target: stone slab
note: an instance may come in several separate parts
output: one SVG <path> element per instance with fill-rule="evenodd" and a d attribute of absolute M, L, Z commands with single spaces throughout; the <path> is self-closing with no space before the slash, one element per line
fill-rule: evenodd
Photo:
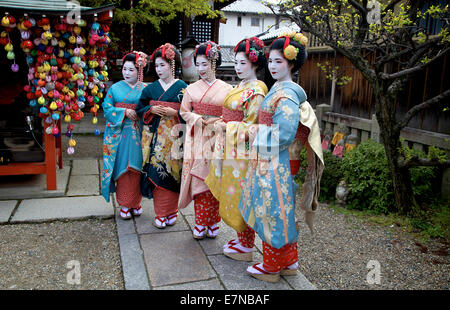
<path fill-rule="evenodd" d="M 59 219 L 76 219 L 92 217 L 110 218 L 114 216 L 114 209 L 112 204 L 105 201 L 102 196 L 92 196 L 88 197 L 73 197 L 51 198 L 24 200 L 22 201 L 10 222 L 36 222 Z"/>
<path fill-rule="evenodd" d="M 11 200 L 7 201 L 0 201 L 0 223 L 7 223 L 14 209 L 17 204 L 17 201 L 15 200 Z"/>
<path fill-rule="evenodd" d="M 156 287 L 155 290 L 224 290 L 224 289 L 220 282 L 216 277 L 215 279 L 193 282 L 181 284 L 165 286 L 160 287 Z"/>
<path fill-rule="evenodd" d="M 69 189 L 67 192 L 67 196 L 83 196 L 100 195 L 99 175 L 71 175 L 69 183 Z"/>
<path fill-rule="evenodd" d="M 0 200 L 23 199 L 55 197 L 61 197 L 65 194 L 69 178 L 70 168 L 69 166 L 64 166 L 63 169 L 57 169 L 57 190 L 47 190 L 46 174 L 36 175 L 26 175 L 4 176 L 0 176 Z"/>
<path fill-rule="evenodd" d="M 99 175 L 99 164 L 97 159 L 74 159 L 72 163 L 72 169 L 71 174 L 72 176 L 79 175 Z"/>
<path fill-rule="evenodd" d="M 257 262 L 262 262 L 262 256 L 259 252 L 255 252 L 254 258 L 254 262 L 250 262 L 236 261 L 223 255 L 217 255 L 207 256 L 216 273 L 218 274 L 221 281 L 227 290 L 292 290 L 292 289 L 283 277 L 276 283 L 271 283 L 259 280 L 250 276 L 247 272 L 247 267 L 256 263 Z"/>
<path fill-rule="evenodd" d="M 174 226 L 169 226 L 163 229 L 156 228 L 153 224 L 155 216 L 153 204 L 153 200 L 147 199 L 148 198 L 143 198 L 141 205 L 143 209 L 143 214 L 140 216 L 135 218 L 136 230 L 138 234 L 144 234 L 163 233 L 177 231 L 185 231 L 190 230 L 188 226 L 181 215 L 180 213 Z"/>
<path fill-rule="evenodd" d="M 147 275 L 145 264 L 143 257 L 143 252 L 140 246 L 139 241 L 137 234 L 122 234 L 118 233 L 123 273 L 125 285 L 125 290 L 149 290 L 150 286 Z"/>
<path fill-rule="evenodd" d="M 215 273 L 197 241 L 193 239 L 190 232 L 182 231 L 177 232 L 171 232 L 156 234 L 148 234 L 140 236 L 141 246 L 144 252 L 144 257 L 146 264 L 151 286 L 156 287 L 206 280 L 216 277 Z"/>

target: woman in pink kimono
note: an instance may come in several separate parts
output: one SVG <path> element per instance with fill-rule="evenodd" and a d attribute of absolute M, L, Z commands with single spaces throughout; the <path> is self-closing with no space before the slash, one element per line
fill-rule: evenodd
<path fill-rule="evenodd" d="M 184 94 L 180 109 L 181 116 L 186 122 L 186 132 L 180 194 L 178 205 L 179 209 L 185 208 L 194 200 L 195 224 L 192 235 L 196 239 L 202 239 L 206 237 L 215 238 L 218 234 L 220 218 L 219 213 L 219 203 L 210 191 L 204 181 L 208 174 L 210 162 L 215 141 L 214 122 L 218 120 L 222 114 L 222 104 L 225 97 L 232 88 L 232 86 L 215 77 L 215 68 L 221 64 L 221 56 L 218 45 L 211 41 L 208 41 L 199 45 L 194 52 L 194 59 L 200 80 L 188 86 Z"/>

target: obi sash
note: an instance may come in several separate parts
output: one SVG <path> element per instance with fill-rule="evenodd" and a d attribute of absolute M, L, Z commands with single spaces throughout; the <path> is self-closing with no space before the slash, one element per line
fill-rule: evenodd
<path fill-rule="evenodd" d="M 121 102 L 121 103 L 118 102 L 114 104 L 115 107 L 120 108 L 125 108 L 135 110 L 137 106 L 137 104 L 133 104 L 125 103 Z"/>
<path fill-rule="evenodd" d="M 151 105 L 158 106 L 168 107 L 172 108 L 176 110 L 179 110 L 181 104 L 177 102 L 159 101 L 157 100 L 150 100 L 149 104 Z"/>
<path fill-rule="evenodd" d="M 304 145 L 306 142 L 308 138 L 310 131 L 310 129 L 301 123 L 299 121 L 299 123 L 296 134 L 295 139 L 297 139 Z M 273 123 L 272 113 L 266 111 L 260 110 L 258 114 L 258 120 L 259 124 L 263 124 L 269 126 L 271 126 Z M 292 175 L 296 175 L 300 167 L 300 160 L 290 160 L 291 174 Z"/>
<path fill-rule="evenodd" d="M 241 122 L 244 118 L 244 112 L 239 110 L 231 110 L 227 108 L 223 107 L 222 112 L 222 117 L 224 122 L 235 121 Z"/>
<path fill-rule="evenodd" d="M 217 116 L 221 116 L 222 114 L 222 106 L 198 102 L 193 102 L 192 104 L 193 108 L 193 112 L 202 115 Z"/>

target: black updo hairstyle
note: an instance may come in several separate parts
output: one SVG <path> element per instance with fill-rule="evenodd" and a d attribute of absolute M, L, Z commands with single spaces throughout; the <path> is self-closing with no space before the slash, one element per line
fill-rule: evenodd
<path fill-rule="evenodd" d="M 138 69 L 136 63 L 136 54 L 133 52 L 125 55 L 122 60 L 122 67 L 124 63 L 125 64 L 126 61 L 128 61 L 132 62 L 134 66 Z M 149 69 L 149 63 L 147 60 L 147 63 L 143 69 L 143 72 L 145 76 Z"/>
<path fill-rule="evenodd" d="M 167 49 L 169 49 L 173 51 L 174 55 L 173 59 L 175 63 L 174 72 L 173 71 L 174 77 L 177 73 L 177 69 L 180 68 L 181 64 L 181 55 L 179 51 L 177 50 L 175 46 L 169 43 L 165 43 L 167 44 L 162 45 L 155 50 L 152 54 L 150 58 L 150 60 L 154 68 L 155 64 L 156 58 L 161 57 L 171 65 L 171 59 L 169 59 L 166 53 Z M 163 54 L 163 48 L 164 50 L 164 57 Z"/>
<path fill-rule="evenodd" d="M 211 41 L 207 41 L 207 42 L 202 43 L 196 47 L 196 48 L 193 55 L 195 64 L 197 56 L 201 55 L 205 55 L 208 60 L 212 63 L 212 62 L 214 60 L 213 56 L 214 57 L 213 53 L 217 53 L 217 55 L 215 55 L 215 66 L 216 68 L 220 66 L 221 64 L 222 59 L 221 55 L 220 48 L 215 42 Z M 212 48 L 213 52 L 210 52 Z M 207 51 L 208 49 L 208 53 L 207 55 Z"/>
<path fill-rule="evenodd" d="M 274 40 L 271 45 L 269 49 L 269 54 L 271 50 L 279 50 L 283 56 L 288 62 L 288 63 L 293 65 L 293 67 L 291 71 L 291 73 L 298 71 L 305 62 L 307 57 L 306 48 L 301 44 L 292 38 L 289 37 L 283 36 Z M 286 41 L 289 38 L 289 44 L 287 45 L 291 45 L 298 49 L 298 52 L 296 58 L 292 60 L 287 59 L 284 55 L 284 48 Z"/>
<path fill-rule="evenodd" d="M 264 51 L 264 44 L 259 38 L 253 37 L 249 39 L 245 39 L 241 41 L 236 45 L 234 49 L 235 55 L 240 52 L 243 52 L 249 60 L 253 66 L 257 66 L 257 71 L 263 70 L 266 66 L 267 62 Z M 253 62 L 250 58 L 250 53 L 253 48 L 257 53 L 257 61 Z"/>

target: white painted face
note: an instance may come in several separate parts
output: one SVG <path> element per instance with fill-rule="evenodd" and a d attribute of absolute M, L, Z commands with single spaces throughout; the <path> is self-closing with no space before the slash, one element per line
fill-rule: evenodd
<path fill-rule="evenodd" d="M 285 59 L 280 50 L 271 50 L 269 56 L 268 63 L 268 67 L 273 79 L 277 80 L 278 81 L 282 81 L 291 80 L 291 76 L 290 67 L 287 59 Z"/>
<path fill-rule="evenodd" d="M 234 67 L 237 75 L 240 79 L 245 80 L 251 79 L 256 77 L 256 67 L 253 67 L 251 62 L 246 56 L 244 52 L 238 52 L 235 56 L 235 62 Z"/>
<path fill-rule="evenodd" d="M 155 61 L 155 70 L 159 78 L 163 80 L 167 79 L 172 76 L 171 66 L 170 65 L 166 60 L 161 57 L 157 57 Z"/>
<path fill-rule="evenodd" d="M 208 80 L 212 78 L 214 74 L 211 67 L 211 62 L 207 59 L 205 55 L 197 55 L 195 65 L 200 78 Z"/>
<path fill-rule="evenodd" d="M 130 84 L 133 85 L 137 82 L 138 74 L 138 72 L 133 62 L 131 61 L 126 61 L 123 65 L 122 70 L 122 74 L 123 76 L 125 81 Z"/>

